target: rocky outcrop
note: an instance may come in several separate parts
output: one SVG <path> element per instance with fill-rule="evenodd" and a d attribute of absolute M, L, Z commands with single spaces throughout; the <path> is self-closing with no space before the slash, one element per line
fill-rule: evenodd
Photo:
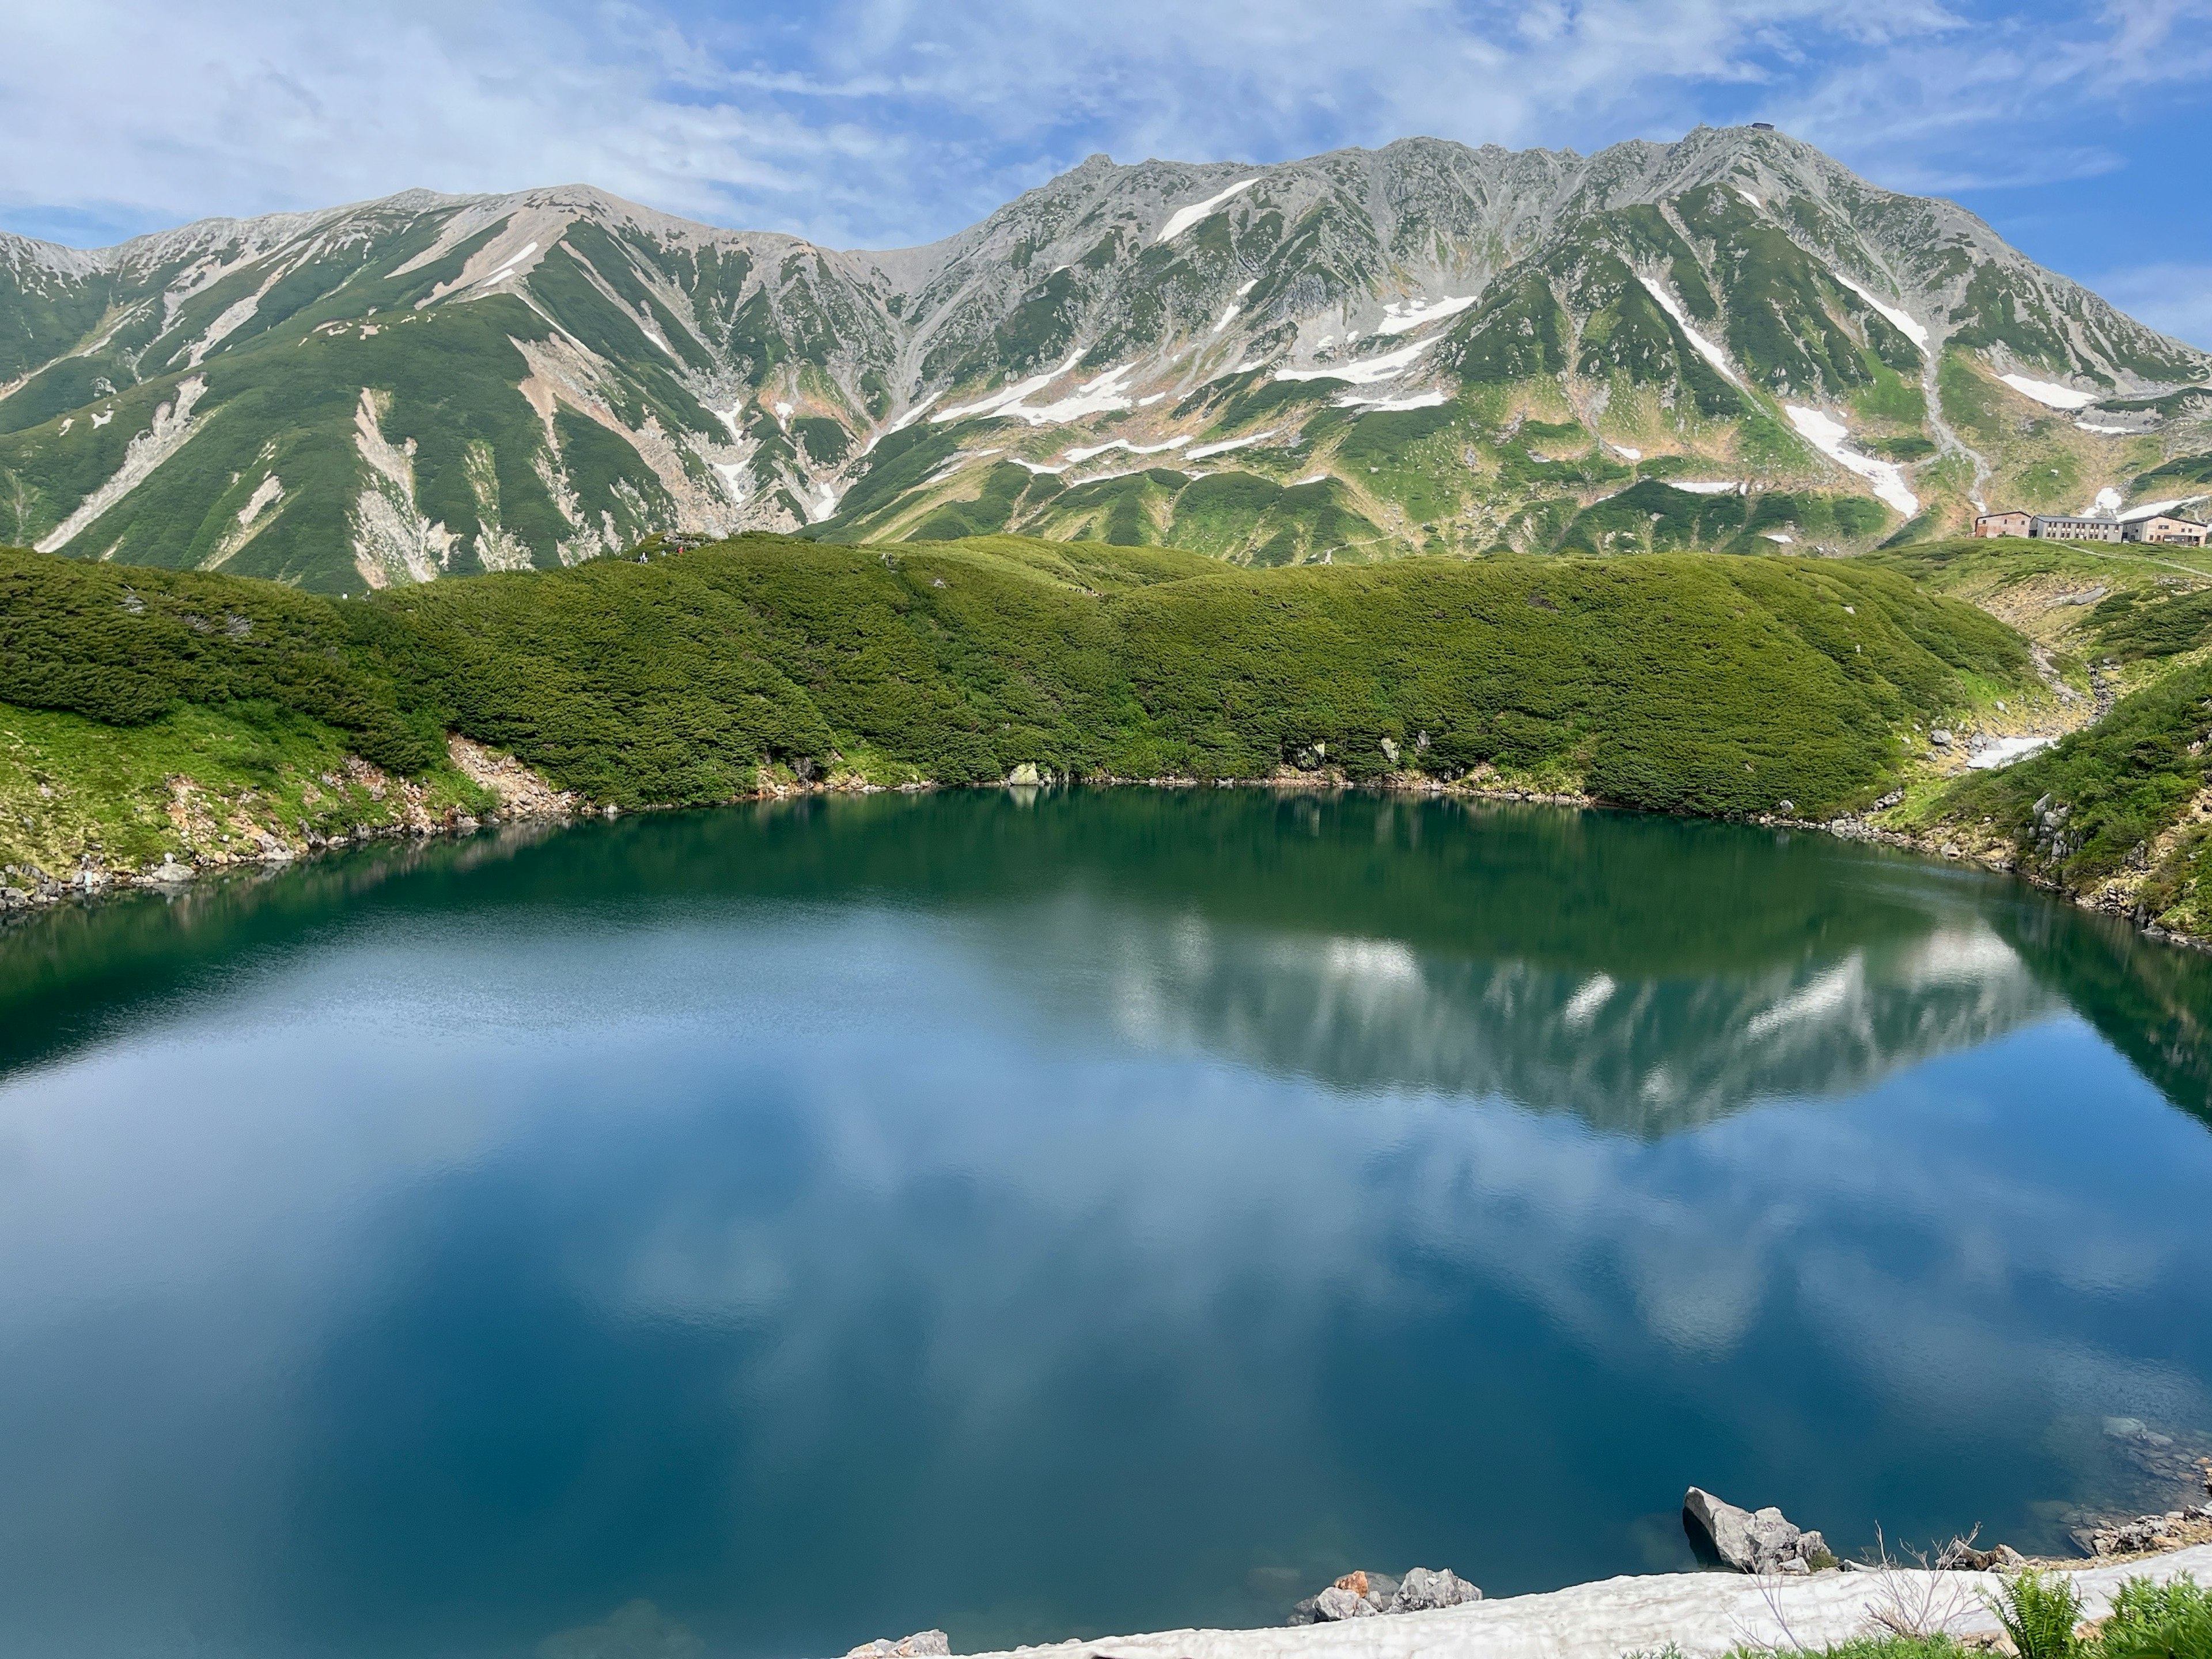
<path fill-rule="evenodd" d="M 1837 1562 L 1818 1531 L 1804 1531 L 1788 1521 L 1776 1507 L 1748 1511 L 1692 1486 L 1686 1492 L 1683 1511 L 1684 1525 L 1694 1548 L 1701 1558 L 1744 1573 L 1802 1575 L 1834 1567 Z"/>
<path fill-rule="evenodd" d="M 1480 1601 L 1482 1590 L 1452 1571 L 1414 1567 L 1401 1577 L 1358 1569 L 1340 1577 L 1320 1593 L 1298 1603 L 1287 1623 L 1295 1626 L 1338 1622 L 1352 1619 L 1430 1611 Z"/>
<path fill-rule="evenodd" d="M 2159 1553 L 2212 1541 L 2212 1502 L 2154 1515 L 2075 1528 L 2070 1535 L 2085 1553 L 2095 1559 L 2124 1559 L 2150 1553 Z"/>
<path fill-rule="evenodd" d="M 447 753 L 453 765 L 473 782 L 497 795 L 503 812 L 509 817 L 563 816 L 580 810 L 580 803 L 574 793 L 558 789 L 541 775 L 510 754 L 501 753 L 454 732 L 447 734 Z"/>

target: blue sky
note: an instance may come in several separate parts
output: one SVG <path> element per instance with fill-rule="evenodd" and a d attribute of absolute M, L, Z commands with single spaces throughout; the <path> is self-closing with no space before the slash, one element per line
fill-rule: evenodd
<path fill-rule="evenodd" d="M 1672 138 L 1698 123 L 1772 119 L 1887 186 L 1960 199 L 2033 258 L 2089 283 L 2144 319 L 2212 348 L 2212 0 L 2004 5 L 1954 0 L 822 0 L 740 5 L 686 0 L 306 0 L 288 8 L 261 0 L 0 0 L 0 227 L 85 246 L 199 216 L 323 206 L 418 185 L 459 192 L 586 180 L 669 210 L 724 224 L 792 230 L 834 246 L 896 246 L 941 237 L 1086 155 L 1268 161 L 1413 134 L 1590 150 L 1627 137 Z"/>

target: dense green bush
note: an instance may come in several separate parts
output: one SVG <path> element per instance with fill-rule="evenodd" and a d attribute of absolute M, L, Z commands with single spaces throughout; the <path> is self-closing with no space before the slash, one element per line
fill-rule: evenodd
<path fill-rule="evenodd" d="M 441 757 L 443 712 L 422 690 L 430 666 L 415 635 L 388 608 L 330 601 L 270 582 L 76 561 L 0 549 L 0 702 L 80 713 L 114 726 L 143 725 L 182 705 L 268 702 L 297 711 L 345 732 L 365 757 L 402 772 L 416 773 Z"/>
<path fill-rule="evenodd" d="M 2212 663 L 2185 668 L 2120 701 L 2101 721 L 2070 734 L 2049 750 L 1999 770 L 1970 774 L 1956 784 L 1942 803 L 1945 816 L 1971 821 L 1986 817 L 2039 864 L 2070 884 L 2081 885 L 2120 868 L 2178 820 L 2184 807 L 2210 781 L 2204 748 L 2212 733 Z M 2048 816 L 2061 809 L 2064 817 L 2057 824 Z M 2037 818 L 2037 803 L 2045 802 L 2045 819 Z"/>
<path fill-rule="evenodd" d="M 1483 764 L 1641 807 L 1711 813 L 1826 810 L 1871 799 L 1899 771 L 1898 729 L 1955 705 L 1967 677 L 2011 684 L 2027 672 L 2019 640 L 1968 607 L 1929 598 L 1893 573 L 1821 562 L 1681 554 L 1601 560 L 1413 561 L 1366 568 L 1245 571 L 1175 551 L 1013 540 L 854 548 L 757 537 L 559 570 L 456 580 L 340 603 L 248 580 L 94 566 L 19 552 L 0 556 L 6 669 L 0 699 L 129 724 L 182 702 L 268 699 L 352 733 L 372 758 L 411 771 L 434 761 L 443 728 L 511 750 L 565 786 L 621 804 L 708 802 L 750 790 L 762 763 L 963 783 L 997 778 L 1024 761 L 1079 776 L 1265 777 L 1287 764 L 1326 764 L 1358 780 L 1407 769 L 1450 776 Z"/>

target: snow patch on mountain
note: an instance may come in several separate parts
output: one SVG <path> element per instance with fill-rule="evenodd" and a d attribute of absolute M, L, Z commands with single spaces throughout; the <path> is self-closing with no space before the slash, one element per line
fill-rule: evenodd
<path fill-rule="evenodd" d="M 1931 338 L 1930 331 L 1905 311 L 1878 298 L 1863 286 L 1839 270 L 1831 270 L 1839 283 L 1857 295 L 1923 351 L 1928 349 Z"/>
<path fill-rule="evenodd" d="M 1388 337 L 1410 332 L 1457 314 L 1476 303 L 1479 295 L 1445 298 L 1432 303 L 1420 298 L 1406 302 L 1402 307 L 1395 303 L 1386 306 L 1384 315 L 1374 331 Z"/>
<path fill-rule="evenodd" d="M 941 410 L 930 417 L 933 424 L 964 419 L 994 416 L 1008 410 L 1034 393 L 1042 392 L 1072 371 L 1083 356 L 1079 347 L 1061 364 L 973 403 Z"/>
<path fill-rule="evenodd" d="M 1364 397 L 1353 393 L 1347 393 L 1336 399 L 1336 406 L 1343 408 L 1360 408 L 1368 412 L 1394 412 L 1441 406 L 1449 401 L 1448 395 L 1440 389 L 1400 398 Z"/>
<path fill-rule="evenodd" d="M 1187 459 L 1196 460 L 1252 447 L 1276 435 L 1277 428 L 1269 428 L 1253 434 L 1190 449 Z"/>
<path fill-rule="evenodd" d="M 1164 243 L 1198 223 L 1224 203 L 1259 182 L 1258 177 L 1255 176 L 1229 187 L 1204 201 L 1177 210 L 1170 216 L 1156 236 L 1156 243 Z"/>
<path fill-rule="evenodd" d="M 1741 384 L 1721 349 L 1695 328 L 1671 290 L 1645 274 L 1638 277 L 1642 284 L 1679 327 L 1695 349 L 1732 384 L 1741 387 Z"/>
<path fill-rule="evenodd" d="M 1031 425 L 1062 424 L 1095 415 L 1127 410 L 1134 406 L 1132 399 L 1122 391 L 1121 383 L 1135 370 L 1133 362 L 1114 367 L 1092 380 L 1079 384 L 1073 394 L 1045 404 L 1031 406 L 1023 400 L 1001 406 L 998 412 L 1002 416 L 1020 419 Z"/>
<path fill-rule="evenodd" d="M 1121 450 L 1134 455 L 1148 455 L 1162 453 L 1181 449 L 1191 441 L 1188 434 L 1170 438 L 1162 442 L 1150 445 L 1138 445 L 1124 439 L 1115 439 L 1097 445 L 1072 448 L 1065 452 L 1063 459 L 1070 464 L 1079 464 L 1110 451 Z"/>
<path fill-rule="evenodd" d="M 479 287 L 489 286 L 514 273 L 521 261 L 538 251 L 539 243 L 533 240 L 509 257 L 494 270 L 477 280 L 473 286 Z"/>
<path fill-rule="evenodd" d="M 2070 387 L 2008 372 L 1999 377 L 2003 382 L 2023 395 L 2052 408 L 2068 410 L 2081 409 L 2097 401 L 2101 394 L 2079 391 Z"/>
<path fill-rule="evenodd" d="M 1389 353 L 1370 358 L 1325 367 L 1277 369 L 1273 378 L 1278 380 L 1308 381 L 1329 379 L 1342 380 L 1356 385 L 1377 383 L 1399 379 L 1438 341 L 1433 338 L 1415 343 Z"/>
<path fill-rule="evenodd" d="M 1848 431 L 1842 422 L 1818 410 L 1785 404 L 1784 410 L 1802 436 L 1839 465 L 1869 480 L 1877 498 L 1909 519 L 1918 512 L 1919 501 L 1905 483 L 1901 469 L 1897 464 L 1877 460 L 1854 452 L 1847 447 Z"/>

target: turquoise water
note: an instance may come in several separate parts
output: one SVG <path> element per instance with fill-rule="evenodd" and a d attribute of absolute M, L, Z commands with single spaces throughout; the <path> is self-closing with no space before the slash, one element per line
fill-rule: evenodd
<path fill-rule="evenodd" d="M 937 1625 L 962 1649 L 1197 1623 L 1262 1623 L 1349 1566 L 1451 1565 L 1495 1595 L 1689 1564 L 1676 1513 L 1687 1483 L 1784 1510 L 1846 1550 L 1960 1531 L 2055 1549 L 2079 1510 L 2168 1504 L 2172 1456 L 2212 1450 L 2212 964 L 1991 878 L 1813 836 L 1550 809 L 1133 791 L 800 803 L 369 851 L 259 878 L 41 916 L 0 936 L 0 1652 L 52 1655 L 818 1655 Z"/>

